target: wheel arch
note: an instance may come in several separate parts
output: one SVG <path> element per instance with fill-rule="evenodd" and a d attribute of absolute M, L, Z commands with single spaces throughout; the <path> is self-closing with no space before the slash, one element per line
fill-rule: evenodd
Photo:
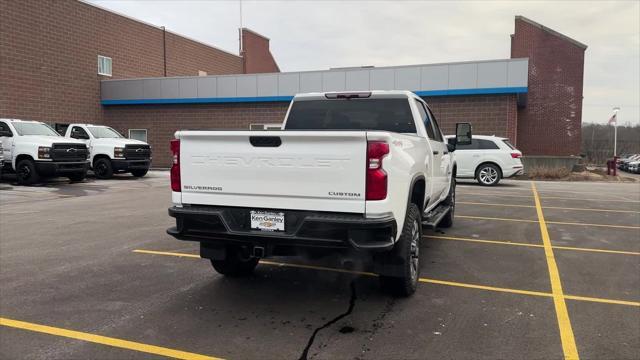
<path fill-rule="evenodd" d="M 96 161 L 100 159 L 104 158 L 110 161 L 111 161 L 111 157 L 110 156 L 106 154 L 101 153 L 99 154 L 94 155 L 91 163 L 92 167 L 93 168 Z"/>
<path fill-rule="evenodd" d="M 409 193 L 408 203 L 413 203 L 417 205 L 421 212 L 424 211 L 426 203 L 426 181 L 424 175 L 416 175 L 412 180 Z"/>
<path fill-rule="evenodd" d="M 496 166 L 499 172 L 500 178 L 503 178 L 503 172 L 502 168 L 497 162 L 493 161 L 484 161 L 479 164 L 478 164 L 474 170 L 474 179 L 477 179 L 479 169 L 484 165 L 488 165 L 488 164 Z"/>
<path fill-rule="evenodd" d="M 28 160 L 35 161 L 31 155 L 27 154 L 21 154 L 17 156 L 16 156 L 13 164 L 14 170 L 17 170 L 17 166 L 20 161 L 24 160 Z"/>

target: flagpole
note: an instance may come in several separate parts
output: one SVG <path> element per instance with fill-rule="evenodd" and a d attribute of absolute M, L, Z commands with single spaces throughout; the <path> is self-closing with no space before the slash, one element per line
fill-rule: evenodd
<path fill-rule="evenodd" d="M 614 107 L 613 109 L 615 118 L 614 127 L 614 157 L 618 156 L 617 155 L 617 114 L 620 109 L 619 107 Z"/>

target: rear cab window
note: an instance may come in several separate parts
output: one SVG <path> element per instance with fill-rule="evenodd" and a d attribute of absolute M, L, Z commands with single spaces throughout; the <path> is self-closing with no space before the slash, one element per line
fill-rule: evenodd
<path fill-rule="evenodd" d="M 417 133 L 408 98 L 370 98 L 368 99 L 353 99 L 301 100 L 293 102 L 285 126 L 285 130 L 374 130 L 413 134 Z"/>

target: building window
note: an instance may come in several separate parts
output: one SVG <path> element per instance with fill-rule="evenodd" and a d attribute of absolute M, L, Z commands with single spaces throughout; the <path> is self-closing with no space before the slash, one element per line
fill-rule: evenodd
<path fill-rule="evenodd" d="M 281 128 L 282 124 L 274 123 L 270 123 L 268 124 L 250 124 L 250 130 L 281 130 Z"/>
<path fill-rule="evenodd" d="M 147 130 L 145 129 L 129 129 L 129 138 L 145 142 L 147 142 Z"/>
<path fill-rule="evenodd" d="M 98 55 L 98 74 L 101 75 L 108 76 L 112 76 L 112 59 L 109 57 Z"/>

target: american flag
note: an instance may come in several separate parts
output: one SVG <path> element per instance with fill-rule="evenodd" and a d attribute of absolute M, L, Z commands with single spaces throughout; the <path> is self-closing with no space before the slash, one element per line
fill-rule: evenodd
<path fill-rule="evenodd" d="M 608 125 L 615 124 L 617 124 L 617 114 L 614 114 L 608 121 Z"/>

